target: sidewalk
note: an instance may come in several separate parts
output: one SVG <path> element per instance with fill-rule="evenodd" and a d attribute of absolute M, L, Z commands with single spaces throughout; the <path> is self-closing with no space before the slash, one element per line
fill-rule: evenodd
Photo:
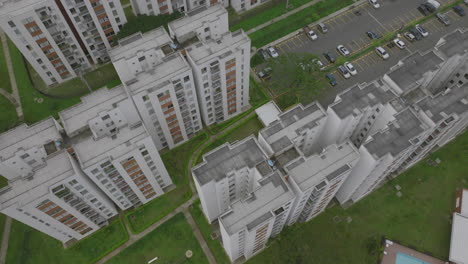
<path fill-rule="evenodd" d="M 9 239 L 12 221 L 13 220 L 9 217 L 6 217 L 2 239 L 0 250 L 0 264 L 5 264 L 6 262 L 6 256 L 8 248 L 9 243 Z"/>

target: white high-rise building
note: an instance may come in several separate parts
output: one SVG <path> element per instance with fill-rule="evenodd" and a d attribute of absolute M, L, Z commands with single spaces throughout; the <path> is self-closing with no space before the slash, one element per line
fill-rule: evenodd
<path fill-rule="evenodd" d="M 59 113 L 62 122 L 66 133 L 71 137 L 67 139 L 69 146 L 68 150 L 76 159 L 85 173 L 93 180 L 95 184 L 123 210 L 146 203 L 164 193 L 166 188 L 170 186 L 172 182 L 162 161 L 155 145 L 143 126 L 133 102 L 127 98 L 127 94 L 121 85 L 110 90 L 102 89 L 82 98 L 82 103 Z"/>
<path fill-rule="evenodd" d="M 162 27 L 143 34 L 137 33 L 119 41 L 119 45 L 109 51 L 115 68 L 126 88 L 130 97 L 134 100 L 142 119 L 158 149 L 167 147 L 172 148 L 186 141 L 195 135 L 202 127 L 194 80 L 190 66 L 180 53 L 173 50 L 173 42 Z"/>
<path fill-rule="evenodd" d="M 187 4 L 187 0 L 162 0 L 158 1 L 136 0 L 130 0 L 133 12 L 137 15 L 161 15 L 170 14 L 176 11 L 183 12 L 188 11 Z"/>
<path fill-rule="evenodd" d="M 75 77 L 79 73 L 84 71 L 91 66 L 86 56 L 87 51 L 80 44 L 79 40 L 58 7 L 55 1 L 49 0 L 23 0 L 19 1 L 5 0 L 0 0 L 0 26 L 47 85 L 60 83 Z"/>
<path fill-rule="evenodd" d="M 9 184 L 0 190 L 0 211 L 9 216 L 65 243 L 73 239 L 80 239 L 91 234 L 106 224 L 108 219 L 116 215 L 117 211 L 112 203 L 82 172 L 73 158 L 62 148 L 63 142 L 59 132 L 57 124 L 52 117 L 30 126 L 22 125 L 0 135 L 0 164 L 2 175 L 8 179 Z"/>
<path fill-rule="evenodd" d="M 172 38 L 185 48 L 183 52 L 193 71 L 202 118 L 206 125 L 218 123 L 229 119 L 250 108 L 249 101 L 250 47 L 251 43 L 247 35 L 241 30 L 234 32 L 229 32 L 227 11 L 221 5 L 216 5 L 200 12 L 190 12 L 187 16 L 169 23 L 168 28 Z"/>

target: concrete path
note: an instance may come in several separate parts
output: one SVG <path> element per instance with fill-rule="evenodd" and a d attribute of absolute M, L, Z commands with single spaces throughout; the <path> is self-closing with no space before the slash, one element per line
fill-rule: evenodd
<path fill-rule="evenodd" d="M 217 263 L 211 251 L 206 242 L 199 229 L 192 216 L 187 209 L 183 211 L 185 218 L 186 216 L 187 221 L 192 229 L 200 245 L 210 264 L 215 264 Z"/>
<path fill-rule="evenodd" d="M 0 88 L 0 94 L 7 98 L 16 108 L 18 105 L 18 104 L 16 100 L 16 98 L 12 97 L 14 96 L 2 88 Z"/>
<path fill-rule="evenodd" d="M 19 93 L 13 68 L 9 50 L 8 45 L 7 38 L 3 31 L 1 29 L 0 32 L 0 36 L 4 49 L 3 48 L 4 51 L 5 59 L 7 67 L 9 73 L 10 81 L 13 93 L 12 94 L 16 101 L 17 102 L 16 107 L 17 117 L 18 115 L 19 120 L 23 120 L 23 112 L 20 99 Z"/>
<path fill-rule="evenodd" d="M 322 1 L 320 0 L 313 0 L 301 6 L 286 13 L 271 20 L 267 22 L 257 26 L 251 29 L 246 32 L 248 34 L 250 34 L 266 27 L 276 22 L 284 19 L 291 15 L 292 15 L 316 3 Z"/>
<path fill-rule="evenodd" d="M 6 262 L 6 256 L 8 248 L 9 242 L 9 237 L 11 228 L 12 220 L 10 217 L 6 217 L 2 239 L 0 250 L 0 264 L 5 264 Z"/>

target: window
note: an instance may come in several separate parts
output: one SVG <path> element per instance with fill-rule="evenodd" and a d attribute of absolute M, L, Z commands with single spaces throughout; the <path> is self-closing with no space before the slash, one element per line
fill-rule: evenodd
<path fill-rule="evenodd" d="M 8 21 L 9 26 L 11 27 L 15 27 L 16 26 L 14 22 L 12 21 Z"/>

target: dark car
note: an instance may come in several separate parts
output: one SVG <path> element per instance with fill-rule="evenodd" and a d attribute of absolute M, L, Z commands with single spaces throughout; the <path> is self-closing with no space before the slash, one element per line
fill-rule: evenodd
<path fill-rule="evenodd" d="M 327 52 L 323 53 L 324 57 L 331 63 L 334 63 L 336 60 L 335 56 L 330 52 Z"/>
<path fill-rule="evenodd" d="M 326 78 L 330 81 L 329 82 L 332 86 L 336 86 L 337 84 L 337 82 L 335 78 L 332 74 L 326 74 Z"/>
<path fill-rule="evenodd" d="M 421 33 L 415 28 L 410 28 L 409 31 L 412 35 L 413 34 L 416 40 L 421 40 L 423 37 Z"/>
<path fill-rule="evenodd" d="M 465 12 L 463 8 L 461 6 L 457 5 L 453 7 L 453 9 L 455 12 L 456 13 L 460 16 L 465 16 Z"/>
<path fill-rule="evenodd" d="M 417 8 L 424 16 L 428 16 L 430 13 L 430 12 L 424 4 L 422 4 Z"/>
<path fill-rule="evenodd" d="M 265 61 L 266 60 L 270 57 L 267 52 L 263 49 L 259 49 L 258 52 L 262 57 Z"/>
<path fill-rule="evenodd" d="M 367 31 L 366 34 L 370 39 L 376 39 L 380 38 L 380 36 L 374 32 L 372 31 Z"/>
<path fill-rule="evenodd" d="M 451 24 L 449 19 L 447 15 L 446 14 L 438 13 L 436 16 L 440 22 L 446 26 L 449 26 Z"/>

